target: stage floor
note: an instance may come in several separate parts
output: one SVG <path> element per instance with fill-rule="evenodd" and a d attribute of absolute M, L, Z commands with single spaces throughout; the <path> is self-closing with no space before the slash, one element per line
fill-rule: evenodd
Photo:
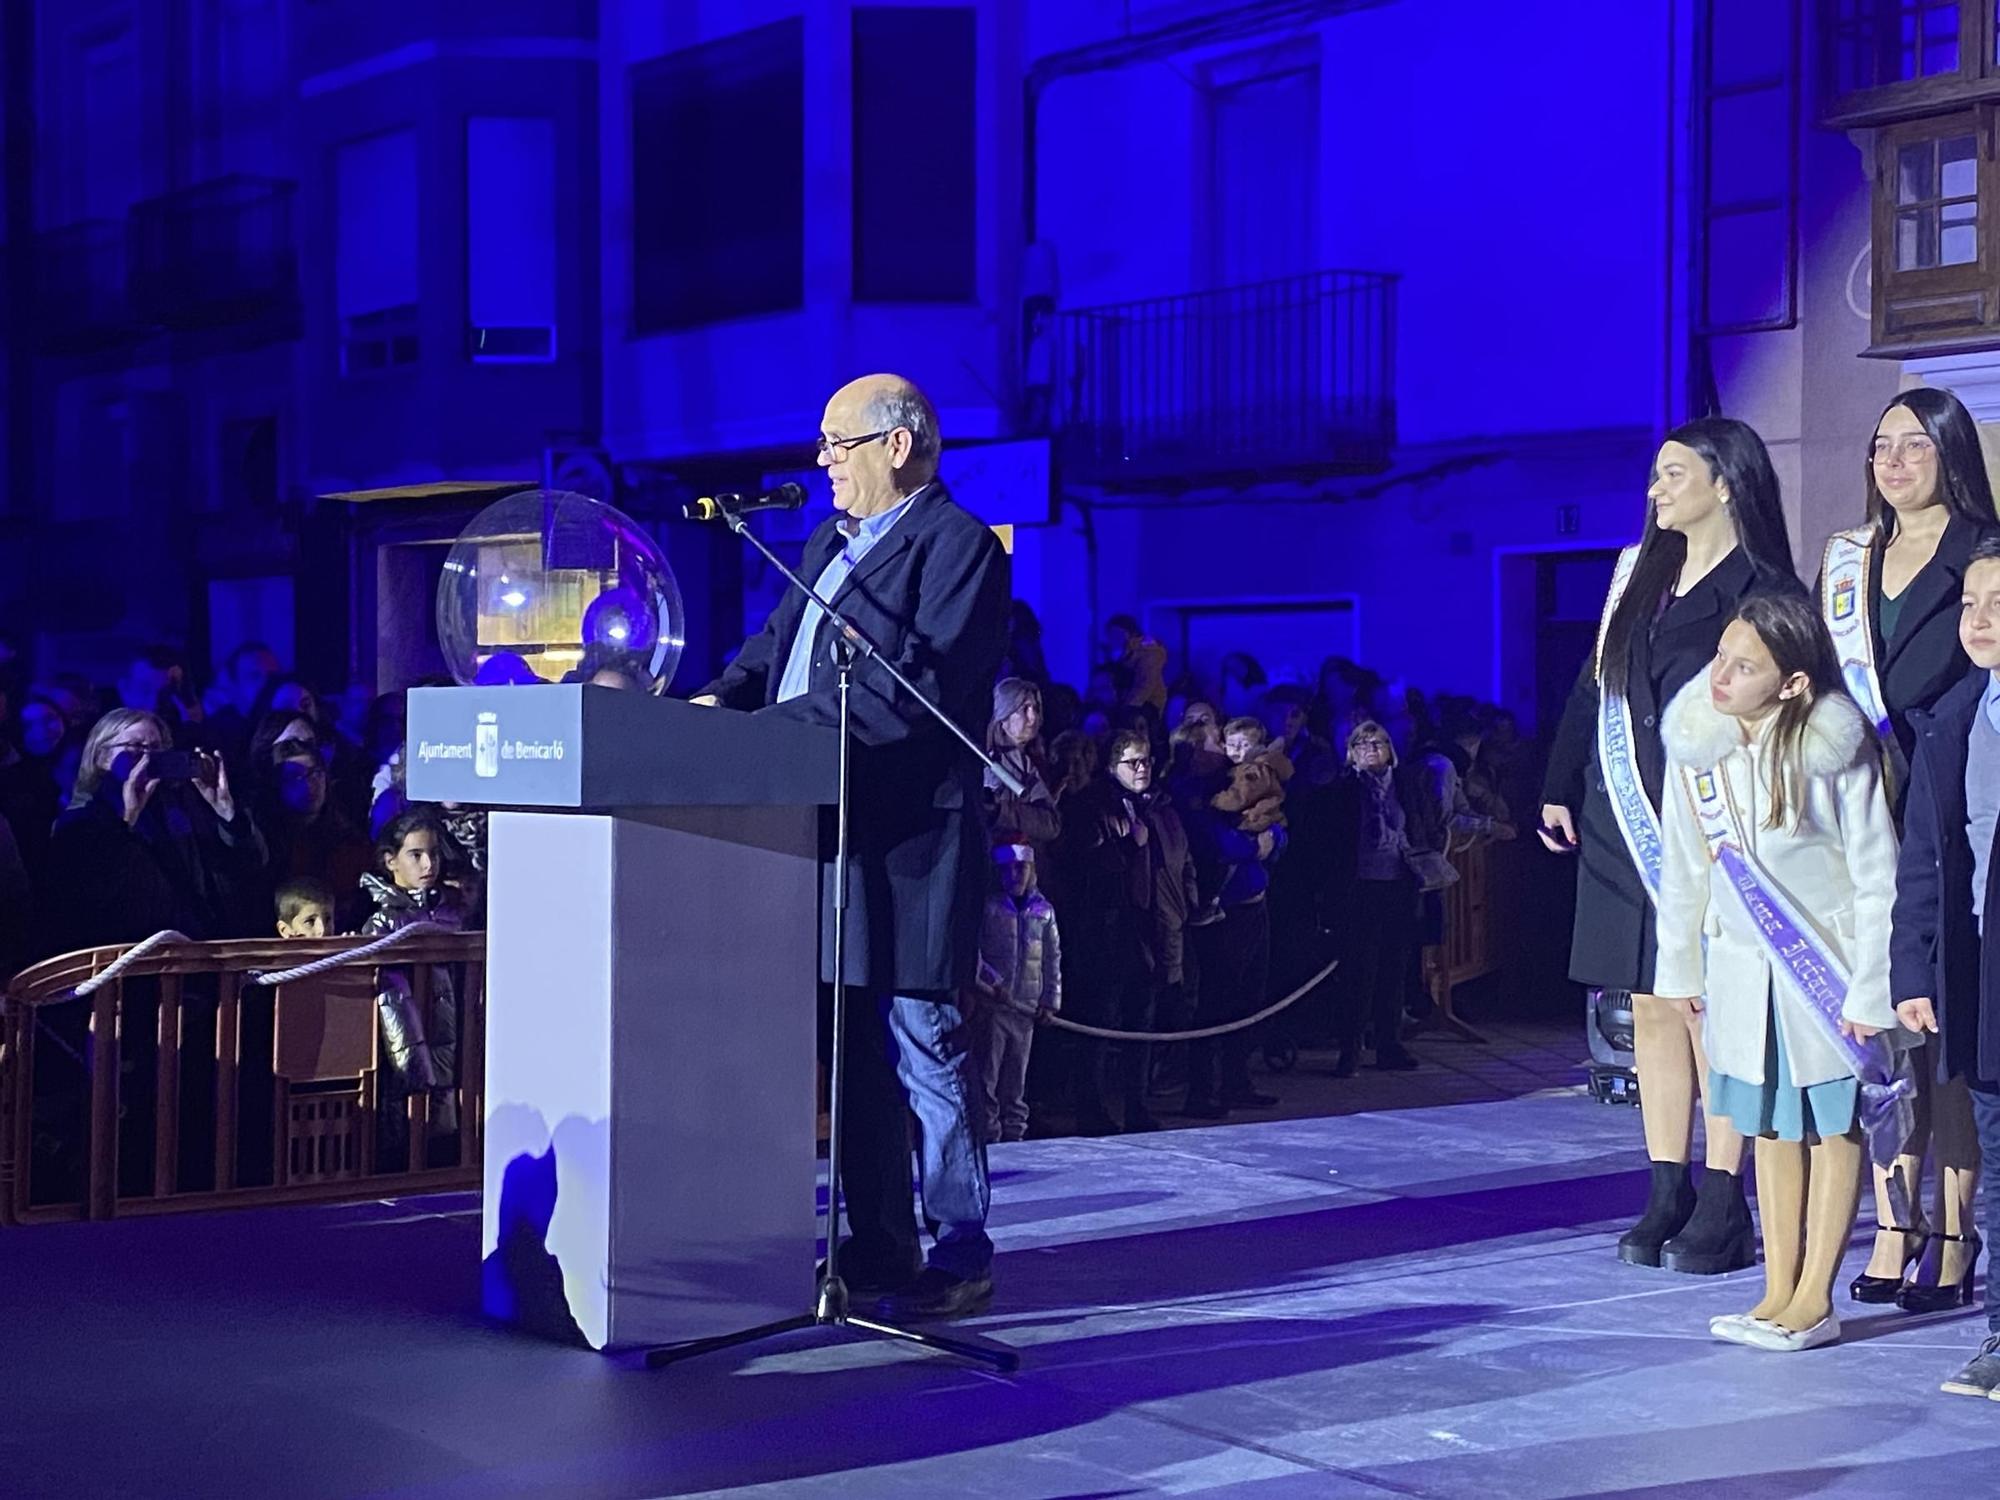
<path fill-rule="evenodd" d="M 1977 1313 L 1923 1320 L 1856 1310 L 1844 1346 L 1786 1358 L 1714 1343 L 1705 1321 L 1755 1300 L 1758 1273 L 1705 1282 L 1620 1266 L 1610 1246 L 1645 1189 L 1636 1116 L 1567 1091 L 1505 1100 L 1114 1139 L 1031 1142 L 994 1152 L 999 1291 L 991 1314 L 970 1326 L 1023 1352 L 1019 1377 L 993 1377 L 926 1353 L 810 1336 L 649 1374 L 624 1361 L 544 1346 L 482 1325 L 476 1315 L 478 1212 L 468 1197 L 0 1231 L 0 1492 L 23 1496 L 633 1497 L 719 1493 L 855 1497 L 1073 1497 L 1226 1492 L 1276 1497 L 1776 1496 L 1991 1493 L 2000 1467 L 2000 1405 L 1936 1393 L 1983 1332 Z"/>

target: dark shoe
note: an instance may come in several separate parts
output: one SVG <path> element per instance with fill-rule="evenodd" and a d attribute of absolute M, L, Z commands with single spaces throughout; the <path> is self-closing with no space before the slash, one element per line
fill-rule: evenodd
<path fill-rule="evenodd" d="M 1755 1266 L 1757 1253 L 1755 1230 L 1740 1175 L 1709 1168 L 1701 1177 L 1693 1213 L 1679 1232 L 1669 1236 L 1660 1248 L 1659 1265 L 1670 1272 L 1693 1275 L 1718 1275 Z"/>
<path fill-rule="evenodd" d="M 1898 1292 L 1895 1303 L 1906 1312 L 1929 1313 L 1972 1305 L 1974 1292 L 1975 1270 L 1984 1244 L 1977 1235 L 1957 1236 L 1933 1232 L 1928 1238 L 1935 1241 L 1970 1244 L 1973 1248 L 1960 1279 L 1954 1282 L 1931 1285 L 1912 1282 L 1905 1283 Z"/>
<path fill-rule="evenodd" d="M 1163 1129 L 1162 1122 L 1145 1109 L 1127 1109 L 1124 1127 L 1124 1133 L 1148 1133 Z"/>
<path fill-rule="evenodd" d="M 1261 1093 L 1252 1087 L 1227 1093 L 1223 1097 L 1223 1104 L 1229 1108 L 1265 1108 L 1275 1106 L 1280 1102 L 1277 1096 Z"/>
<path fill-rule="evenodd" d="M 1120 1134 L 1120 1127 L 1108 1113 L 1101 1110 L 1094 1113 L 1080 1114 L 1077 1120 L 1075 1133 L 1080 1136 L 1091 1137 L 1105 1137 Z"/>
<path fill-rule="evenodd" d="M 899 1272 L 857 1262 L 850 1257 L 841 1261 L 841 1279 L 852 1296 L 880 1297 L 897 1293 L 911 1286 L 919 1278 L 921 1267 L 913 1266 Z M 824 1282 L 827 1265 L 822 1260 L 815 1269 L 816 1282 Z"/>
<path fill-rule="evenodd" d="M 1219 1120 L 1227 1117 L 1229 1110 L 1227 1105 L 1211 1098 L 1200 1096 L 1190 1095 L 1179 1112 L 1184 1117 L 1213 1120 Z"/>
<path fill-rule="evenodd" d="M 1878 1223 L 1878 1233 L 1899 1233 L 1905 1236 L 1901 1270 L 1894 1277 L 1881 1277 L 1863 1273 L 1854 1278 L 1849 1287 L 1850 1299 L 1858 1303 L 1882 1305 L 1896 1304 L 1910 1265 L 1920 1256 L 1928 1236 L 1927 1228 L 1896 1225 L 1882 1225 Z"/>
<path fill-rule="evenodd" d="M 1337 1078 L 1351 1078 L 1355 1076 L 1358 1068 L 1358 1050 L 1350 1047 L 1342 1047 L 1331 1076 Z"/>
<path fill-rule="evenodd" d="M 882 1317 L 894 1321 L 921 1321 L 950 1319 L 974 1313 L 990 1303 L 993 1293 L 993 1283 L 990 1275 L 971 1280 L 960 1279 L 934 1267 L 926 1269 L 907 1289 L 881 1299 L 876 1308 Z"/>
<path fill-rule="evenodd" d="M 1693 1214 L 1696 1204 L 1696 1196 L 1686 1163 L 1654 1162 L 1650 1165 L 1652 1176 L 1647 1206 L 1641 1219 L 1619 1241 L 1617 1251 L 1620 1260 L 1628 1264 L 1659 1267 L 1662 1245 L 1685 1227 Z"/>
<path fill-rule="evenodd" d="M 1940 1390 L 1946 1393 L 2000 1400 L 2000 1334 L 1994 1334 L 1986 1339 L 1971 1360 L 1956 1374 L 1941 1384 Z"/>
<path fill-rule="evenodd" d="M 1399 1043 L 1391 1043 L 1378 1047 L 1373 1067 L 1379 1070 L 1392 1071 L 1412 1071 L 1420 1067 L 1420 1061 Z"/>

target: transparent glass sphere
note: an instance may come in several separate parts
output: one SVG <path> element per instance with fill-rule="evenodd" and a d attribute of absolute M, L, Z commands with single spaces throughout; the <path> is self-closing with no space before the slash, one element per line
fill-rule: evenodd
<path fill-rule="evenodd" d="M 617 509 L 578 493 L 536 489 L 506 497 L 483 510 L 462 532 L 446 557 L 435 609 L 439 639 L 449 669 L 460 685 L 591 682 L 657 694 L 666 691 L 685 644 L 683 598 L 659 546 L 632 520 Z"/>

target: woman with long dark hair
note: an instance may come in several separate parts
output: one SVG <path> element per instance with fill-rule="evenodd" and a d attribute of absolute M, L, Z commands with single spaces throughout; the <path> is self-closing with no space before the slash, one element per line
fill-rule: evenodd
<path fill-rule="evenodd" d="M 1966 566 L 1976 542 L 2000 528 L 1975 421 L 1954 395 L 1921 386 L 1898 395 L 1878 420 L 1863 467 L 1866 522 L 1829 538 L 1820 577 L 1819 608 L 1833 640 L 1845 684 L 1873 724 L 1881 746 L 1893 809 L 1900 822 L 1914 741 L 1910 712 L 1927 712 L 1972 669 L 1958 636 L 1958 608 Z M 1910 1206 L 1906 1224 L 1892 1207 L 1891 1172 L 1876 1172 L 1877 1231 L 1870 1263 L 1849 1287 L 1854 1300 L 1932 1312 L 1955 1303 L 1970 1272 L 1980 1157 L 1964 1078 L 1939 1077 L 1933 1090 L 1928 1057 L 1915 1068 L 1921 1089 L 1917 1132 L 1895 1167 Z M 1934 1139 L 1939 1164 L 1932 1220 L 1927 1224 L 1917 1210 L 1925 1151 Z"/>
<path fill-rule="evenodd" d="M 1551 851 L 1580 853 L 1570 978 L 1589 987 L 1632 993 L 1643 1124 L 1653 1175 L 1646 1211 L 1617 1247 L 1622 1261 L 1712 1275 L 1748 1265 L 1750 1219 L 1741 1175 L 1743 1139 L 1725 1116 L 1707 1114 L 1705 1172 L 1697 1195 L 1688 1167 L 1695 1101 L 1707 1093 L 1698 1013 L 1655 994 L 1656 912 L 1663 848 L 1659 818 L 1666 765 L 1659 720 L 1676 692 L 1711 663 L 1723 629 L 1743 599 L 1756 592 L 1798 592 L 1776 476 L 1761 438 L 1741 421 L 1710 416 L 1670 432 L 1654 460 L 1643 539 L 1621 553 L 1605 606 L 1598 649 L 1582 669 L 1555 739 L 1543 792 L 1542 840 Z"/>

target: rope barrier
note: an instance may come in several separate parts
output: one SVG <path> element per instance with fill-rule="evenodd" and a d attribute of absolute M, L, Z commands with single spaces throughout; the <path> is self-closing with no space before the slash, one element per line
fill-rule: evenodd
<path fill-rule="evenodd" d="M 362 946 L 287 969 L 275 971 L 246 970 L 244 980 L 251 985 L 276 986 L 294 982 L 340 967 L 364 962 L 410 938 L 430 934 L 457 934 L 461 929 L 421 921 L 397 930 Z M 44 1004 L 85 999 L 116 978 L 142 958 L 169 943 L 187 943 L 193 941 L 176 930 L 162 930 L 137 943 L 99 973 L 79 983 L 68 994 Z"/>
<path fill-rule="evenodd" d="M 1340 962 L 1336 959 L 1329 962 L 1316 974 L 1293 992 L 1252 1015 L 1241 1019 L 1204 1028 L 1162 1033 L 1149 1033 L 1097 1027 L 1069 1020 L 1058 1014 L 1051 1016 L 1045 1024 L 1080 1035 L 1111 1041 L 1152 1043 L 1175 1042 L 1209 1039 L 1258 1025 L 1285 1010 L 1308 994 L 1333 973 Z"/>
<path fill-rule="evenodd" d="M 71 998 L 86 998 L 98 989 L 118 976 L 135 962 L 166 943 L 191 941 L 183 934 L 174 930 L 165 930 L 155 933 L 135 945 L 100 973 L 80 983 L 72 992 Z"/>
<path fill-rule="evenodd" d="M 276 986 L 297 981 L 339 967 L 361 962 L 413 936 L 435 933 L 457 933 L 460 929 L 429 922 L 418 922 L 394 931 L 368 944 L 293 968 L 279 971 L 251 971 L 246 976 L 251 983 L 267 986 Z"/>

